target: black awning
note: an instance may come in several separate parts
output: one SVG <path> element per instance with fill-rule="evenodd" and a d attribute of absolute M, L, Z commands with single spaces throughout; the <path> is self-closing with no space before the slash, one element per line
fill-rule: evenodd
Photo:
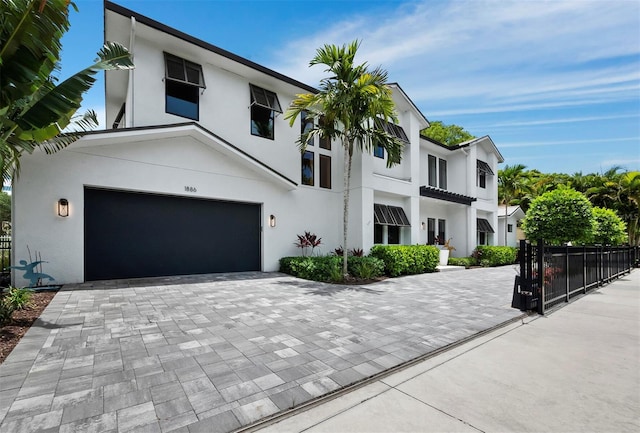
<path fill-rule="evenodd" d="M 432 198 L 450 202 L 462 204 L 467 205 L 471 205 L 472 202 L 476 201 L 476 198 L 471 197 L 460 194 L 454 193 L 441 189 L 433 187 L 427 186 L 420 186 L 420 195 L 424 197 Z"/>
<path fill-rule="evenodd" d="M 283 113 L 278 97 L 275 93 L 252 84 L 250 84 L 251 101 L 251 105 L 257 105 L 264 108 L 274 111 L 278 113 Z"/>
<path fill-rule="evenodd" d="M 403 128 L 400 126 L 390 122 L 380 119 L 379 125 L 382 129 L 390 135 L 393 136 L 406 143 L 409 143 L 409 140 Z"/>
<path fill-rule="evenodd" d="M 374 204 L 374 224 L 397 226 L 402 226 L 409 227 L 410 223 L 402 207 L 391 206 L 380 204 Z"/>
<path fill-rule="evenodd" d="M 494 175 L 494 173 L 488 163 L 485 162 L 480 160 L 477 160 L 477 169 L 479 172 L 483 172 L 490 175 Z"/>
<path fill-rule="evenodd" d="M 491 233 L 495 233 L 495 232 L 487 219 L 479 218 L 477 218 L 477 231 L 480 232 Z"/>

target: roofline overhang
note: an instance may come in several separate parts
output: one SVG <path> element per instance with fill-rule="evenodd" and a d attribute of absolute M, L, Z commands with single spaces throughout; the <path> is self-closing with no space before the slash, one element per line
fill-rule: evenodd
<path fill-rule="evenodd" d="M 284 175 L 222 138 L 195 122 L 186 122 L 174 124 L 92 131 L 84 133 L 82 139 L 69 146 L 75 149 L 110 144 L 131 142 L 133 137 L 137 141 L 148 141 L 188 136 L 216 150 L 261 174 L 287 190 L 293 190 L 297 188 L 298 184 Z"/>
<path fill-rule="evenodd" d="M 145 25 L 157 30 L 165 33 L 231 60 L 275 78 L 289 84 L 300 88 L 312 93 L 316 93 L 319 91 L 313 87 L 249 60 L 202 40 L 194 37 L 129 9 L 112 2 L 105 0 L 104 5 L 105 9 L 130 19 L 131 17 L 135 18 L 136 23 Z"/>
<path fill-rule="evenodd" d="M 424 128 L 420 128 L 422 129 L 426 128 L 430 126 L 430 122 L 406 93 L 397 82 L 388 83 L 389 87 L 397 89 L 400 93 L 406 100 L 418 116 L 418 117 L 424 121 Z"/>
<path fill-rule="evenodd" d="M 489 135 L 486 135 L 481 137 L 475 138 L 459 144 L 458 146 L 459 148 L 468 147 L 472 145 L 476 145 L 480 144 L 484 142 L 490 144 L 491 150 L 495 153 L 498 158 L 498 163 L 504 162 L 504 158 L 493 141 Z"/>

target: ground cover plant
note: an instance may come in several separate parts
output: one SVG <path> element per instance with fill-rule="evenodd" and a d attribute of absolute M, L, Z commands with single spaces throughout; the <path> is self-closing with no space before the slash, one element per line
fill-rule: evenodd
<path fill-rule="evenodd" d="M 27 331 L 38 318 L 55 295 L 55 292 L 33 292 L 28 301 L 21 309 L 13 309 L 7 320 L 0 324 L 0 363 L 2 363 L 15 347 Z M 0 311 L 5 302 L 10 302 L 9 300 L 5 301 L 4 295 L 0 301 Z"/>

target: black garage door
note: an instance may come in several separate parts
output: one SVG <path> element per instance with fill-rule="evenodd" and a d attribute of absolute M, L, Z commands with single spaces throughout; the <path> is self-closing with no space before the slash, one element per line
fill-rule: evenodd
<path fill-rule="evenodd" d="M 85 281 L 95 280 L 224 272 L 252 271 L 260 270 L 260 205 L 155 195 L 89 188 L 85 188 Z"/>

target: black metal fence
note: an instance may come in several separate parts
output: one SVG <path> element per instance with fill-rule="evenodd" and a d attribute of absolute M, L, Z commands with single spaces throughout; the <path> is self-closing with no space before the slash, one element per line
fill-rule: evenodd
<path fill-rule="evenodd" d="M 520 275 L 516 277 L 512 307 L 524 310 L 535 310 L 542 315 L 548 309 L 560 303 L 565 302 L 580 294 L 584 294 L 629 272 L 640 261 L 640 250 L 636 247 L 624 246 L 620 247 L 600 246 L 547 246 L 541 240 L 535 245 L 527 241 L 521 241 L 519 253 Z"/>
<path fill-rule="evenodd" d="M 0 287 L 5 287 L 9 285 L 10 281 L 10 272 L 8 268 L 11 264 L 11 237 L 7 235 L 2 235 L 0 238 Z"/>

